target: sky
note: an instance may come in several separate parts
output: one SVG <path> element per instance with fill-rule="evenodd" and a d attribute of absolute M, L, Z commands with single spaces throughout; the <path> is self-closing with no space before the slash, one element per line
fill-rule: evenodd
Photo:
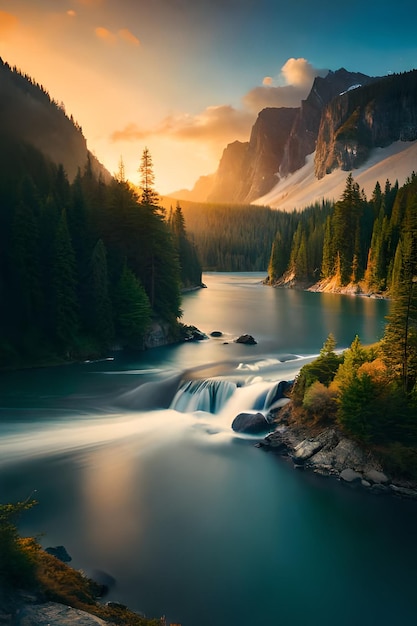
<path fill-rule="evenodd" d="M 183 188 L 191 188 L 200 175 L 214 173 L 226 144 L 236 140 L 247 141 L 259 111 L 268 106 L 298 106 L 310 91 L 314 77 L 342 67 L 374 76 L 417 69 L 417 3 L 413 0 L 399 0 L 395 3 L 376 0 L 353 0 L 343 3 L 326 0 L 126 0 L 0 0 L 0 56 L 4 61 L 28 74 L 44 87 L 82 127 L 89 148 L 112 174 L 117 172 L 122 158 L 127 179 L 139 184 L 138 168 L 143 150 L 147 146 L 153 159 L 156 189 L 162 195 Z"/>

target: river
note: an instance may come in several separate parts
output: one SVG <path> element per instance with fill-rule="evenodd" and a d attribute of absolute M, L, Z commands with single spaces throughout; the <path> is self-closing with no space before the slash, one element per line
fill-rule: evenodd
<path fill-rule="evenodd" d="M 22 533 L 40 534 L 43 546 L 64 544 L 73 558 L 72 565 L 90 575 L 103 570 L 117 581 L 107 598 L 127 604 L 133 609 L 186 626 L 256 626 L 266 624 L 301 626 L 386 626 L 416 623 L 417 603 L 415 592 L 417 553 L 416 503 L 371 495 L 345 487 L 335 481 L 293 469 L 288 462 L 253 446 L 257 438 L 234 434 L 229 425 L 240 410 L 262 408 L 267 392 L 277 380 L 292 380 L 301 366 L 317 354 L 330 331 L 335 335 L 340 349 L 349 346 L 357 333 L 365 344 L 381 337 L 389 304 L 381 300 L 267 288 L 261 284 L 262 274 L 209 274 L 202 277 L 208 288 L 184 295 L 184 322 L 194 324 L 205 332 L 222 331 L 221 337 L 133 354 L 114 354 L 104 361 L 0 374 L 0 500 L 26 499 L 33 492 L 39 504 L 22 518 Z M 174 396 L 180 379 L 214 379 L 211 395 L 196 392 Z M 244 332 L 254 336 L 258 344 L 251 346 L 234 343 L 233 339 Z M 214 413 L 206 410 L 216 394 Z"/>

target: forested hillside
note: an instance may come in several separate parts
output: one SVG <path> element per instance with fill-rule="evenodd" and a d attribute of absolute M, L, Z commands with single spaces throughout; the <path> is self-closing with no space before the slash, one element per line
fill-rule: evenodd
<path fill-rule="evenodd" d="M 300 213 L 289 251 L 282 231 L 277 231 L 272 249 L 268 271 L 270 284 L 310 286 L 319 282 L 317 289 L 338 291 L 345 290 L 361 292 L 390 292 L 400 283 L 400 266 L 410 257 L 417 233 L 417 176 L 413 172 L 401 188 L 387 180 L 383 189 L 378 182 L 371 197 L 368 201 L 350 173 L 347 178 L 345 190 L 340 200 L 322 212 L 314 212 L 310 209 Z"/>
<path fill-rule="evenodd" d="M 251 205 L 205 203 L 197 203 L 186 201 L 179 201 L 185 221 L 187 232 L 197 248 L 201 263 L 205 271 L 266 271 L 270 255 L 271 248 L 276 232 L 281 232 L 290 249 L 292 237 L 298 220 L 297 213 L 287 213 L 273 210 L 268 207 L 258 207 Z M 172 207 L 172 201 L 168 198 L 164 198 L 163 203 L 166 208 Z"/>
<path fill-rule="evenodd" d="M 62 164 L 71 182 L 76 175 L 79 167 L 84 165 L 88 156 L 94 175 L 100 175 L 108 183 L 111 178 L 109 172 L 102 166 L 94 155 L 89 152 L 81 127 L 73 118 L 71 114 L 66 113 L 64 103 L 59 103 L 49 95 L 45 88 L 26 74 L 19 71 L 16 67 L 12 68 L 0 58 L 0 133 L 5 132 L 11 135 L 17 140 L 27 143 L 37 148 L 50 160 L 57 165 Z"/>
<path fill-rule="evenodd" d="M 84 358 L 100 354 L 111 346 L 142 347 L 144 335 L 154 317 L 166 321 L 175 337 L 180 309 L 181 278 L 185 285 L 201 282 L 201 270 L 196 256 L 183 258 L 184 246 L 187 251 L 186 234 L 174 219 L 172 232 L 153 188 L 144 186 L 140 198 L 121 175 L 107 184 L 94 175 L 89 160 L 71 184 L 62 166 L 55 166 L 34 148 L 4 133 L 1 137 L 0 169 L 0 367 L 8 367 L 63 358 Z M 141 167 L 147 168 L 148 180 L 152 180 L 152 164 L 149 153 L 144 151 Z"/>

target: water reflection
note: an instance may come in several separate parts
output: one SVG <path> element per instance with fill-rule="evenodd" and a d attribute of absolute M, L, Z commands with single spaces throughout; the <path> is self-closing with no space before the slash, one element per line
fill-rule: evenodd
<path fill-rule="evenodd" d="M 331 331 L 340 346 L 347 346 L 358 333 L 364 344 L 378 338 L 388 304 L 372 300 L 265 288 L 258 282 L 263 276 L 205 275 L 208 289 L 186 295 L 184 302 L 184 322 L 198 325 L 203 331 L 222 330 L 226 337 L 159 349 L 140 354 L 115 355 L 116 360 L 0 376 L 0 488 L 3 499 L 24 499 L 35 487 L 40 504 L 23 521 L 23 531 L 44 534 L 44 545 L 66 545 L 75 565 L 88 573 L 101 568 L 118 581 L 110 597 L 156 617 L 164 613 L 170 621 L 189 626 L 249 626 L 270 623 L 313 624 L 347 626 L 366 623 L 381 626 L 413 623 L 417 610 L 414 588 L 416 553 L 415 507 L 410 503 L 372 499 L 306 473 L 299 473 L 280 459 L 254 448 L 252 438 L 234 434 L 229 427 L 233 418 L 276 380 L 291 380 L 303 363 L 316 354 Z M 176 382 L 188 375 L 190 380 L 212 377 L 230 377 L 240 385 L 216 415 L 200 411 L 182 413 L 160 406 L 162 394 L 165 406 Z M 234 343 L 232 339 L 247 331 L 259 341 L 254 347 Z"/>
<path fill-rule="evenodd" d="M 145 479 L 141 471 L 138 459 L 126 445 L 113 445 L 111 451 L 105 447 L 95 451 L 84 458 L 83 473 L 80 483 L 81 506 L 84 510 L 84 517 L 85 523 L 84 530 L 92 549 L 98 553 L 108 551 L 110 545 L 112 552 L 117 551 L 134 537 L 142 538 L 141 519 L 132 503 L 135 493 L 141 492 L 142 484 Z M 141 441 L 141 446 L 146 445 L 146 437 L 145 442 Z M 144 508 L 139 506 L 138 510 Z"/>

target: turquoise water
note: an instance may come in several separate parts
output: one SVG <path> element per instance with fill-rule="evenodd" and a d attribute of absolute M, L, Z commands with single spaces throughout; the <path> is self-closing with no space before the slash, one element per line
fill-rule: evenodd
<path fill-rule="evenodd" d="M 203 277 L 209 288 L 184 296 L 184 320 L 208 332 L 222 330 L 222 338 L 159 349 L 139 355 L 109 355 L 113 360 L 52 369 L 3 374 L 0 378 L 0 492 L 2 501 L 26 497 L 35 489 L 39 505 L 23 519 L 22 531 L 42 534 L 42 545 L 64 545 L 73 558 L 73 566 L 90 574 L 101 569 L 117 579 L 109 597 L 153 616 L 166 615 L 167 621 L 189 626 L 318 625 L 322 626 L 414 624 L 417 607 L 415 592 L 417 553 L 415 503 L 371 496 L 292 468 L 283 460 L 254 447 L 255 438 L 238 436 L 229 427 L 237 412 L 250 407 L 277 380 L 293 378 L 301 365 L 317 353 L 330 331 L 335 334 L 340 348 L 348 346 L 358 333 L 365 344 L 381 336 L 388 305 L 385 301 L 270 289 L 259 284 L 262 275 L 212 274 Z M 215 415 L 205 411 L 179 412 L 168 407 L 185 369 L 185 378 L 212 377 L 237 383 L 236 393 L 227 394 Z M 254 347 L 232 343 L 241 333 L 251 333 L 258 342 Z"/>

